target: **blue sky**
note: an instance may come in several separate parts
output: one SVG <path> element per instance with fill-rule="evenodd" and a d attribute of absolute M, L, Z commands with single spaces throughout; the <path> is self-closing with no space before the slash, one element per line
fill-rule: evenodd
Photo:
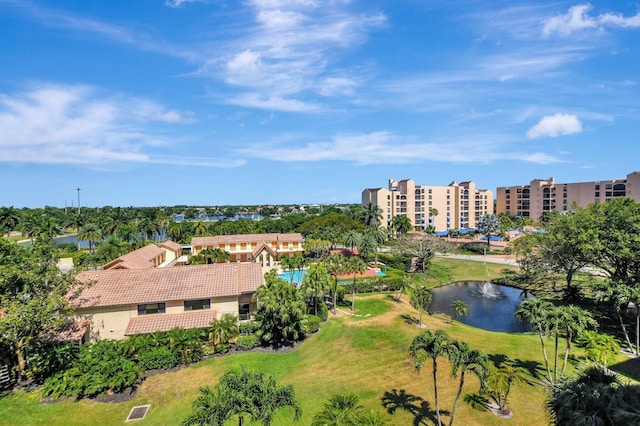
<path fill-rule="evenodd" d="M 363 188 L 387 186 L 388 179 L 412 178 L 421 185 L 446 185 L 453 181 L 473 180 L 481 188 L 526 184 L 532 179 L 554 177 L 558 183 L 622 178 L 640 168 L 640 4 L 626 1 L 567 2 L 400 0 L 199 0 L 74 1 L 0 0 L 0 180 L 0 205 L 22 207 L 72 205 L 81 187 L 81 205 L 104 206 L 200 205 L 359 202 Z"/>

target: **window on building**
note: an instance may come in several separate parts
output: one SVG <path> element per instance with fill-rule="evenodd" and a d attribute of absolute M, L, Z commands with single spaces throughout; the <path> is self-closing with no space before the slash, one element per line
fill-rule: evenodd
<path fill-rule="evenodd" d="M 210 299 L 200 299 L 198 300 L 190 300 L 184 301 L 184 310 L 186 311 L 201 310 L 206 310 L 210 309 Z"/>
<path fill-rule="evenodd" d="M 595 197 L 600 197 L 600 192 L 598 191 L 595 192 Z"/>
<path fill-rule="evenodd" d="M 138 315 L 145 315 L 152 314 L 165 313 L 166 311 L 165 303 L 152 303 L 148 304 L 138 304 Z"/>

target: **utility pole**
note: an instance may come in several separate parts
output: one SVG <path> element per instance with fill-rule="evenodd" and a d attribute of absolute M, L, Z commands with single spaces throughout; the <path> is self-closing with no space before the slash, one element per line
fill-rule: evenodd
<path fill-rule="evenodd" d="M 78 206 L 78 215 L 80 215 L 80 192 L 81 188 L 79 186 L 77 189 L 78 204 L 77 208 Z"/>

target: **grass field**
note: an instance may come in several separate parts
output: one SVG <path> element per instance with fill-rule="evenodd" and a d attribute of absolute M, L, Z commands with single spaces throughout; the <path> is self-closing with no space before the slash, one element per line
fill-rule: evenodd
<path fill-rule="evenodd" d="M 393 414 L 387 413 L 381 403 L 383 395 L 411 394 L 421 398 L 423 412 L 428 413 L 434 404 L 430 365 L 418 374 L 408 353 L 408 348 L 413 337 L 422 331 L 406 318 L 416 317 L 417 313 L 410 307 L 406 294 L 400 303 L 395 302 L 390 294 L 360 295 L 356 300 L 357 316 L 340 313 L 322 324 L 321 331 L 303 342 L 293 351 L 281 353 L 243 353 L 210 359 L 180 370 L 151 377 L 145 380 L 132 400 L 123 403 L 109 404 L 87 400 L 77 401 L 70 400 L 46 404 L 41 403 L 38 392 L 18 392 L 0 397 L 0 425 L 105 425 L 122 424 L 133 405 L 152 404 L 145 420 L 134 422 L 141 425 L 177 425 L 187 416 L 201 386 L 216 384 L 219 378 L 227 369 L 241 365 L 275 375 L 279 384 L 292 384 L 303 411 L 302 417 L 297 424 L 308 425 L 330 395 L 340 392 L 354 392 L 359 396 L 361 404 L 384 415 L 390 425 L 414 425 L 415 415 L 399 409 Z M 455 322 L 450 324 L 447 317 L 424 315 L 423 321 L 429 329 L 445 329 L 451 336 L 487 353 L 494 360 L 506 356 L 531 367 L 543 367 L 538 337 L 531 334 L 512 334 L 488 332 Z M 488 412 L 477 411 L 461 401 L 456 414 L 456 425 L 547 425 L 542 386 L 523 384 L 514 387 L 509 400 L 515 415 L 513 419 L 501 419 Z M 483 263 L 438 259 L 436 270 L 447 271 L 456 279 L 481 279 L 474 273 L 485 274 Z M 441 410 L 450 411 L 458 382 L 451 378 L 449 366 L 443 359 L 439 371 Z M 274 425 L 292 425 L 293 411 L 282 410 L 274 420 Z M 464 392 L 478 392 L 478 381 L 468 376 Z M 431 425 L 433 421 L 425 420 L 422 424 Z M 621 354 L 619 361 L 625 361 Z"/>

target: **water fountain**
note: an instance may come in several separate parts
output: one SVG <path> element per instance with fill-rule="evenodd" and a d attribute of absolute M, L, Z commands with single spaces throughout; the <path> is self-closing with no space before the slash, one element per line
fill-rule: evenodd
<path fill-rule="evenodd" d="M 451 305 L 454 300 L 462 300 L 467 303 L 469 314 L 465 316 L 457 316 L 457 320 L 472 326 L 492 331 L 511 332 L 531 331 L 530 326 L 517 320 L 514 315 L 523 299 L 521 290 L 484 281 L 465 281 L 452 283 L 432 290 L 433 298 L 429 308 L 430 312 L 443 313 L 453 316 L 454 314 Z"/>

